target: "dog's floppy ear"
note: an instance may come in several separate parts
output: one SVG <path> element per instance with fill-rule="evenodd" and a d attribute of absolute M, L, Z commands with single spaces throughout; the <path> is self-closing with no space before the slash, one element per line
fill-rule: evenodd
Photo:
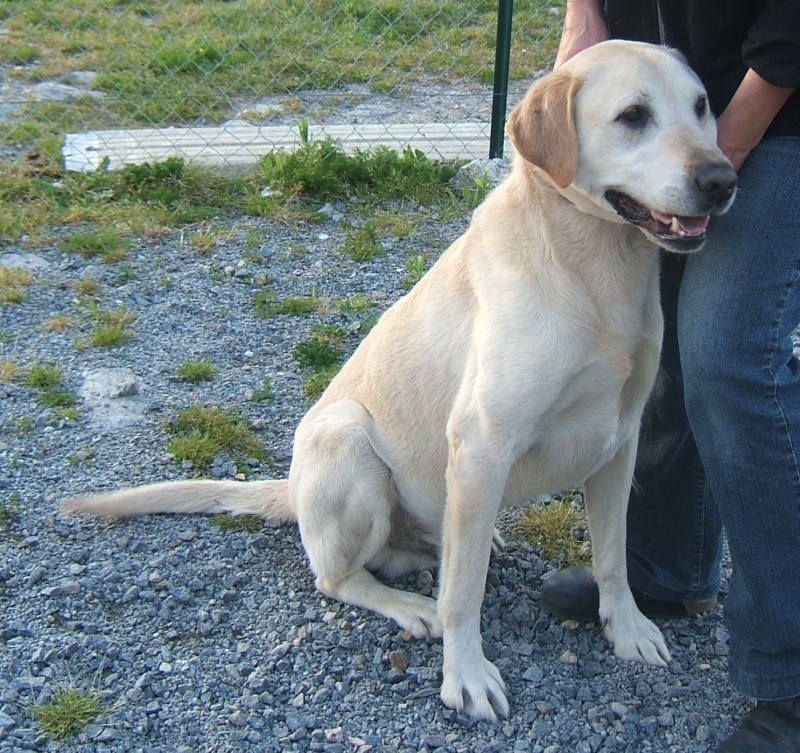
<path fill-rule="evenodd" d="M 574 117 L 574 101 L 581 84 L 580 79 L 561 69 L 542 78 L 533 85 L 523 100 L 510 114 L 507 125 L 507 131 L 516 149 L 524 159 L 547 172 L 559 188 L 567 187 L 574 177 L 578 161 L 578 143 Z"/>

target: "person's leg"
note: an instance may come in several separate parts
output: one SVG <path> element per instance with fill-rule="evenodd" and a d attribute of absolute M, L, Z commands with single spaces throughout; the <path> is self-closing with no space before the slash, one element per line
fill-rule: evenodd
<path fill-rule="evenodd" d="M 701 602 L 716 596 L 719 590 L 722 531 L 719 515 L 711 497 L 684 406 L 684 384 L 679 352 L 677 319 L 678 299 L 687 257 L 669 253 L 662 253 L 661 295 L 665 326 L 660 367 L 655 384 L 643 416 L 634 480 L 628 507 L 628 573 L 631 586 L 647 596 L 670 602 Z"/>
<path fill-rule="evenodd" d="M 739 195 L 729 215 L 715 219 L 706 249 L 688 260 L 680 292 L 678 329 L 688 414 L 703 465 L 724 523 L 732 555 L 733 573 L 724 612 L 731 637 L 729 664 L 732 684 L 741 692 L 765 701 L 800 696 L 800 409 L 800 364 L 793 356 L 792 334 L 800 318 L 800 138 L 769 139 L 753 152 L 741 172 Z"/>

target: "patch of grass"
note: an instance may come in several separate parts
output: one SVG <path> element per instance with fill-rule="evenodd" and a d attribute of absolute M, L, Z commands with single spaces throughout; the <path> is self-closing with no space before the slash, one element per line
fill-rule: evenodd
<path fill-rule="evenodd" d="M 210 360 L 205 359 L 194 361 L 187 361 L 181 364 L 177 371 L 177 376 L 185 381 L 193 383 L 198 383 L 211 380 L 216 372 L 216 368 Z"/>
<path fill-rule="evenodd" d="M 61 240 L 58 245 L 60 249 L 68 252 L 77 253 L 87 258 L 99 257 L 104 263 L 115 263 L 124 259 L 131 242 L 121 236 L 118 232 L 112 229 L 102 229 L 100 230 L 91 230 L 74 233 Z"/>
<path fill-rule="evenodd" d="M 433 161 L 420 151 L 406 147 L 401 154 L 385 146 L 349 154 L 334 140 L 327 138 L 311 141 L 307 135 L 307 124 L 301 123 L 301 144 L 294 152 L 273 152 L 265 155 L 260 164 L 263 177 L 272 188 L 289 197 L 300 195 L 326 200 L 358 196 L 376 201 L 398 198 L 423 203 L 429 203 L 439 198 L 458 168 L 457 164 Z"/>
<path fill-rule="evenodd" d="M 485 175 L 475 178 L 471 185 L 467 185 L 462 188 L 462 196 L 466 205 L 469 209 L 473 209 L 480 204 L 492 188 L 491 181 L 488 176 L 484 174 Z"/>
<path fill-rule="evenodd" d="M 340 362 L 315 372 L 305 379 L 304 384 L 304 394 L 310 398 L 315 399 L 321 395 L 336 375 L 341 369 L 342 365 Z"/>
<path fill-rule="evenodd" d="M 366 261 L 383 254 L 383 250 L 379 243 L 379 232 L 376 224 L 372 221 L 368 221 L 359 227 L 347 232 L 345 240 L 342 246 L 342 253 L 357 261 Z"/>
<path fill-rule="evenodd" d="M 63 740 L 75 735 L 102 712 L 102 705 L 98 695 L 93 690 L 82 690 L 69 684 L 57 687 L 52 700 L 33 706 L 32 711 L 37 727 L 49 737 L 54 740 Z"/>
<path fill-rule="evenodd" d="M 217 235 L 210 231 L 207 230 L 203 231 L 198 231 L 191 234 L 190 241 L 193 247 L 199 254 L 204 255 L 210 252 L 214 247 L 217 241 Z"/>
<path fill-rule="evenodd" d="M 44 328 L 49 331 L 63 331 L 71 328 L 77 325 L 78 321 L 72 316 L 65 314 L 60 314 L 52 317 L 44 323 Z"/>
<path fill-rule="evenodd" d="M 80 278 L 71 284 L 78 294 L 86 298 L 98 298 L 101 294 L 101 287 L 99 282 L 92 278 Z"/>
<path fill-rule="evenodd" d="M 74 406 L 65 406 L 67 407 L 62 407 L 53 411 L 53 416 L 58 419 L 62 419 L 68 421 L 75 421 L 80 417 L 81 413 L 80 409 Z"/>
<path fill-rule="evenodd" d="M 261 385 L 253 391 L 252 400 L 256 402 L 265 402 L 273 400 L 275 396 L 274 390 L 269 377 L 265 377 L 262 381 Z"/>
<path fill-rule="evenodd" d="M 376 302 L 367 296 L 356 294 L 347 298 L 341 299 L 337 302 L 337 308 L 348 324 L 347 328 L 348 332 L 356 333 L 362 338 L 366 335 L 378 320 L 380 312 L 371 310 L 376 306 Z"/>
<path fill-rule="evenodd" d="M 155 235 L 180 226 L 213 218 L 228 210 L 240 209 L 256 188 L 244 178 L 225 176 L 210 168 L 186 164 L 172 157 L 164 162 L 130 166 L 116 172 L 107 172 L 103 167 L 92 173 L 69 173 L 61 167 L 60 140 L 55 148 L 35 152 L 37 158 L 13 162 L 0 159 L 0 242 L 17 242 L 25 234 L 34 242 L 50 241 L 58 228 L 73 226 L 102 228 L 94 231 L 81 230 L 59 241 L 63 249 L 113 262 L 121 259 L 129 246 L 131 234 Z M 79 131 L 87 127 L 87 121 L 79 120 L 72 126 Z"/>
<path fill-rule="evenodd" d="M 25 415 L 27 416 L 20 416 L 16 421 L 16 432 L 20 435 L 24 435 L 32 433 L 34 427 L 32 417 Z"/>
<path fill-rule="evenodd" d="M 77 343 L 77 347 L 101 347 L 108 348 L 120 346 L 134 337 L 134 332 L 129 328 L 136 316 L 121 306 L 114 310 L 103 309 L 95 301 L 89 301 L 87 307 L 89 314 L 96 322 L 87 340 L 82 340 Z"/>
<path fill-rule="evenodd" d="M 293 350 L 293 356 L 302 367 L 318 371 L 328 368 L 341 361 L 343 354 L 342 350 L 327 339 L 317 336 L 313 337 L 296 345 Z"/>
<path fill-rule="evenodd" d="M 168 451 L 181 460 L 190 460 L 201 469 L 207 468 L 217 455 L 226 455 L 237 461 L 248 458 L 265 459 L 266 452 L 262 444 L 249 428 L 246 421 L 233 410 L 212 406 L 203 406 L 193 405 L 181 411 L 167 427 L 173 436 L 168 445 Z"/>
<path fill-rule="evenodd" d="M 579 564 L 588 564 L 591 560 L 591 547 L 588 537 L 588 525 L 580 494 L 574 493 L 564 493 L 560 498 L 537 503 L 524 511 L 514 525 L 514 534 L 538 548 L 542 557 L 563 567 Z"/>
<path fill-rule="evenodd" d="M 108 323 L 104 323 L 96 326 L 92 331 L 88 341 L 88 345 L 96 347 L 107 348 L 119 347 L 134 337 L 132 332 L 119 325 Z"/>
<path fill-rule="evenodd" d="M 336 305 L 341 314 L 347 316 L 359 313 L 369 309 L 376 305 L 374 301 L 368 296 L 361 294 L 355 294 L 338 300 Z"/>
<path fill-rule="evenodd" d="M 0 304 L 5 305 L 18 305 L 24 302 L 25 298 L 24 288 L 32 284 L 33 278 L 32 273 L 26 269 L 0 265 Z"/>
<path fill-rule="evenodd" d="M 329 324 L 317 324 L 312 326 L 312 335 L 315 340 L 326 341 L 334 345 L 342 345 L 347 338 L 348 333 L 345 329 L 337 325 Z"/>
<path fill-rule="evenodd" d="M 210 522 L 222 530 L 227 531 L 252 533 L 263 527 L 263 521 L 255 515 L 234 515 L 227 513 L 220 513 L 212 516 Z"/>
<path fill-rule="evenodd" d="M 21 508 L 20 503 L 20 496 L 18 492 L 13 492 L 5 499 L 0 501 L 0 529 L 4 528 L 14 520 L 20 513 Z"/>
<path fill-rule="evenodd" d="M 308 295 L 300 296 L 289 296 L 279 299 L 273 291 L 258 291 L 254 297 L 254 313 L 263 318 L 268 318 L 280 315 L 303 316 L 319 311 L 322 306 L 326 305 L 325 301 L 314 292 Z"/>
<path fill-rule="evenodd" d="M 406 260 L 405 265 L 406 274 L 401 283 L 402 287 L 406 289 L 410 289 L 422 278 L 425 273 L 429 256 L 427 253 L 412 256 Z"/>
<path fill-rule="evenodd" d="M 0 383 L 5 383 L 12 382 L 20 378 L 24 372 L 24 368 L 12 360 L 7 358 L 0 358 Z"/>
<path fill-rule="evenodd" d="M 42 389 L 53 388 L 60 384 L 62 377 L 62 369 L 58 365 L 43 362 L 32 365 L 24 376 L 24 383 L 29 386 Z"/>
<path fill-rule="evenodd" d="M 117 274 L 112 283 L 113 287 L 120 287 L 126 284 L 134 281 L 138 279 L 138 276 L 134 268 L 126 264 L 122 264 L 118 269 Z"/>
<path fill-rule="evenodd" d="M 7 305 L 17 305 L 22 304 L 25 300 L 25 295 L 24 291 L 18 288 L 0 288 L 0 303 Z"/>
<path fill-rule="evenodd" d="M 50 387 L 40 391 L 36 399 L 43 405 L 50 408 L 71 408 L 76 403 L 77 399 L 76 395 L 68 389 L 61 387 Z"/>
<path fill-rule="evenodd" d="M 300 366 L 311 371 L 304 381 L 304 392 L 307 397 L 316 398 L 321 394 L 341 368 L 344 352 L 340 346 L 346 335 L 345 331 L 338 327 L 329 325 L 322 325 L 316 328 L 312 337 L 297 344 L 293 350 L 293 356 Z"/>

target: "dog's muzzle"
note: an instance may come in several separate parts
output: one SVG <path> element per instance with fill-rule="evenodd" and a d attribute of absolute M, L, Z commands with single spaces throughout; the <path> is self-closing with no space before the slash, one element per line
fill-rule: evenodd
<path fill-rule="evenodd" d="M 705 241 L 711 215 L 722 214 L 729 208 L 736 191 L 737 180 L 735 172 L 727 163 L 705 165 L 698 169 L 695 180 L 699 203 L 708 211 L 697 215 L 681 215 L 665 213 L 649 207 L 629 195 L 611 188 L 605 192 L 605 198 L 622 219 L 640 228 L 659 245 L 672 251 L 689 252 L 699 249 Z"/>

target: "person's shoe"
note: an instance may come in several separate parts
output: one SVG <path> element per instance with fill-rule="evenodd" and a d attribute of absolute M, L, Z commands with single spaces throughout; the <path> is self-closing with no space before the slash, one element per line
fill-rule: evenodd
<path fill-rule="evenodd" d="M 743 721 L 740 727 L 716 748 L 716 753 L 800 753 L 800 697 L 779 701 L 759 701 L 754 709 Z"/>
<path fill-rule="evenodd" d="M 561 571 L 547 579 L 540 589 L 541 603 L 544 609 L 560 619 L 569 619 L 585 622 L 599 620 L 599 591 L 590 567 L 584 566 L 574 566 Z M 717 597 L 701 601 L 675 602 L 659 600 L 645 595 L 632 587 L 631 590 L 638 607 L 649 618 L 674 619 L 686 618 L 713 610 L 717 605 Z"/>

